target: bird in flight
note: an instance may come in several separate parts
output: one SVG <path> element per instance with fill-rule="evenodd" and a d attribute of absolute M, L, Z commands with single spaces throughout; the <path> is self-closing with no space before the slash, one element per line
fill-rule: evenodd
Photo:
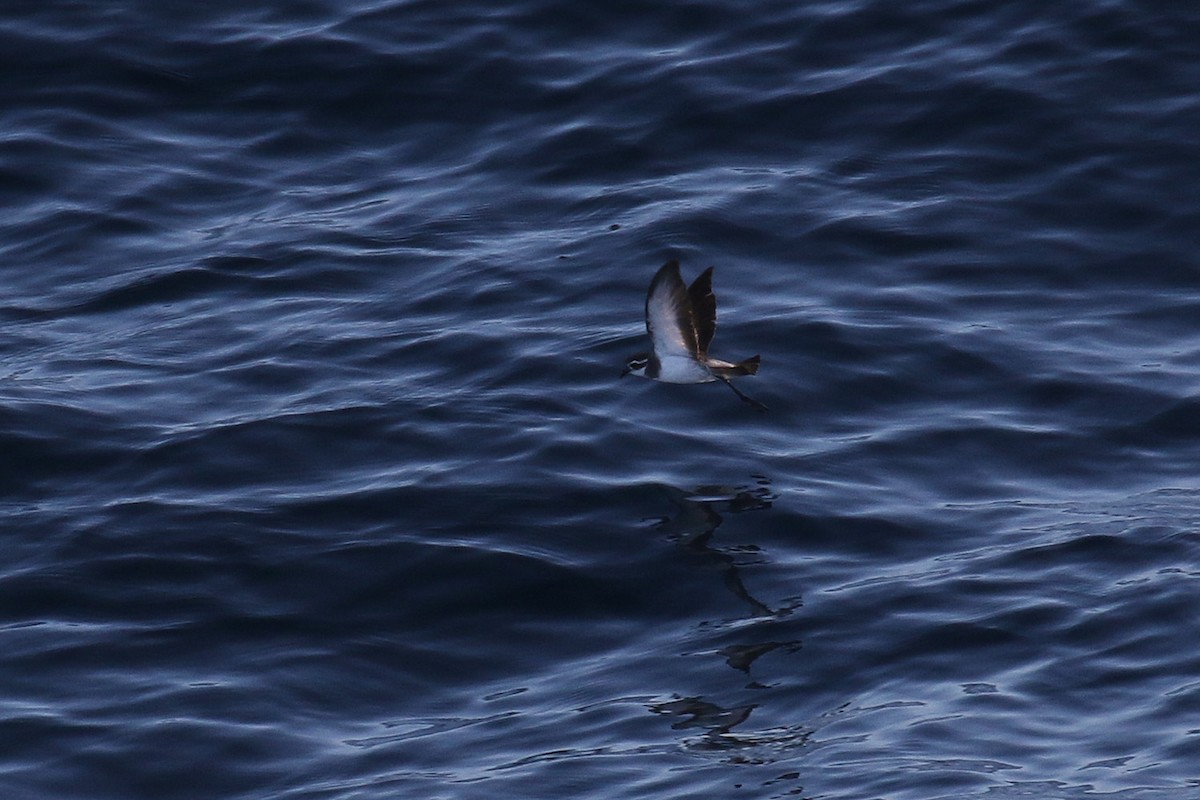
<path fill-rule="evenodd" d="M 761 358 L 757 355 L 735 363 L 710 357 L 707 352 L 716 328 L 716 299 L 712 289 L 712 267 L 707 268 L 688 288 L 682 279 L 678 261 L 670 260 L 660 268 L 650 283 L 645 305 L 646 325 L 653 351 L 630 356 L 620 377 L 630 374 L 670 383 L 704 383 L 720 380 L 730 387 L 741 400 L 757 410 L 766 410 L 766 406 L 742 393 L 731 381 L 732 377 L 756 374 Z"/>

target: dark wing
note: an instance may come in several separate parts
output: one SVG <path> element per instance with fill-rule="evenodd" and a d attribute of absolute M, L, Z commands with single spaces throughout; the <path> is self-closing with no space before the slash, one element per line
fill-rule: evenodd
<path fill-rule="evenodd" d="M 712 279 L 713 267 L 710 266 L 693 282 L 688 291 L 694 314 L 694 323 L 696 328 L 698 349 L 700 356 L 705 356 L 715 332 L 716 322 L 716 299 L 712 289 Z"/>
<path fill-rule="evenodd" d="M 659 269 L 651 282 L 646 299 L 646 326 L 652 341 L 655 355 L 660 361 L 673 356 L 695 358 L 698 343 L 691 298 L 680 275 L 678 261 L 672 260 Z"/>

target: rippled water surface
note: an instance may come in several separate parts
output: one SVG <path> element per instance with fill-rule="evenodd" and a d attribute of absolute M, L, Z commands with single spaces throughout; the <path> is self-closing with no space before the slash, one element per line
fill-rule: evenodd
<path fill-rule="evenodd" d="M 1200 10 L 1184 3 L 776 2 L 452 3 L 396 0 L 280 3 L 10 2 L 0 16 L 0 794 L 7 798 L 889 798 L 1200 798 L 1200 219 Z M 617 377 L 626 356 L 644 347 L 643 302 L 650 276 L 671 257 L 689 278 L 713 264 L 721 321 L 712 352 L 734 360 L 761 353 L 762 370 L 738 385 L 771 408 L 757 414 L 719 384 L 680 386 Z"/>

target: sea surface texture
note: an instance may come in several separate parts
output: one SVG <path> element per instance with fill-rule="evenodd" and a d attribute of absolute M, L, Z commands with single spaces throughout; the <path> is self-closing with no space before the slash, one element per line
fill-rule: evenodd
<path fill-rule="evenodd" d="M 1175 800 L 1200 797 L 1200 3 L 1139 0 L 716 1 L 164 0 L 12 0 L 0 12 L 0 788 L 4 800 L 428 800 L 680 798 Z M 762 370 L 737 385 L 770 409 L 759 413 L 719 383 L 679 386 L 619 376 L 626 357 L 645 348 L 644 299 L 651 276 L 674 257 L 688 280 L 712 264 L 721 316 L 712 354 L 733 360 L 761 354 Z"/>

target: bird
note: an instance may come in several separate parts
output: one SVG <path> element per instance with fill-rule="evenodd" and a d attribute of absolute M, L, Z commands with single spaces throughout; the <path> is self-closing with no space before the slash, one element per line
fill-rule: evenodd
<path fill-rule="evenodd" d="M 741 400 L 757 410 L 766 410 L 766 406 L 742 393 L 732 382 L 730 378 L 757 374 L 761 356 L 756 355 L 734 363 L 710 357 L 707 352 L 716 328 L 716 299 L 712 289 L 713 266 L 707 267 L 688 288 L 681 277 L 679 261 L 673 259 L 664 264 L 653 277 L 648 290 L 645 305 L 646 328 L 651 340 L 652 351 L 635 354 L 627 359 L 621 377 L 632 375 L 669 383 L 691 384 L 721 381 L 731 388 Z"/>

